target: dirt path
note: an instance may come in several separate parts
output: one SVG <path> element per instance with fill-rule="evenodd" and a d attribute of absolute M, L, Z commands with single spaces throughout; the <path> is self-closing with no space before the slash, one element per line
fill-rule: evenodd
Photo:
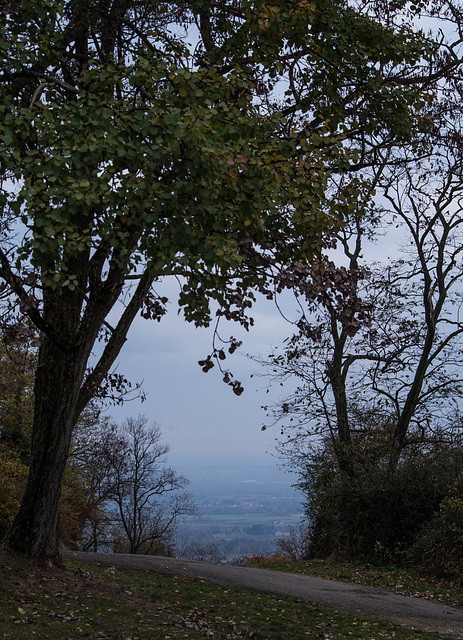
<path fill-rule="evenodd" d="M 282 596 L 287 596 L 319 604 L 350 613 L 376 617 L 413 629 L 437 632 L 442 635 L 463 640 L 463 607 L 455 607 L 410 597 L 395 594 L 390 591 L 303 575 L 260 569 L 211 564 L 185 560 L 152 556 L 142 556 L 119 554 L 99 554 L 76 552 L 63 552 L 64 557 L 97 564 L 154 571 L 165 574 L 172 574 L 204 579 L 210 582 L 238 587 L 250 588 Z"/>

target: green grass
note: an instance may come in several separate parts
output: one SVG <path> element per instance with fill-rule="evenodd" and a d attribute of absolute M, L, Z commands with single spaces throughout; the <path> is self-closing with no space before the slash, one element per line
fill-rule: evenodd
<path fill-rule="evenodd" d="M 70 562 L 66 571 L 40 568 L 16 556 L 0 552 L 0 638 L 19 640 L 30 638 L 57 640 L 76 640 L 80 638 L 105 638 L 111 640 L 149 640 L 214 638 L 220 640 L 251 638 L 262 640 L 385 640 L 430 640 L 438 637 L 434 634 L 407 630 L 382 621 L 342 613 L 289 598 L 281 598 L 254 591 L 213 585 L 198 579 L 162 576 L 154 572 L 105 569 Z"/>
<path fill-rule="evenodd" d="M 405 595 L 409 595 L 452 604 L 463 604 L 463 591 L 457 583 L 424 576 L 412 568 L 386 567 L 379 567 L 356 563 L 338 562 L 327 560 L 314 560 L 298 562 L 288 561 L 279 554 L 257 557 L 251 562 L 251 566 L 299 573 L 380 588 L 386 588 Z"/>

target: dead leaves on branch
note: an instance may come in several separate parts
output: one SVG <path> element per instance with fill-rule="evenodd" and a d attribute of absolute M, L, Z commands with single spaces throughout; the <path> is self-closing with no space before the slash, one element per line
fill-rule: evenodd
<path fill-rule="evenodd" d="M 223 374 L 223 381 L 231 387 L 234 393 L 238 396 L 242 394 L 244 390 L 240 381 L 234 380 L 231 372 L 227 370 L 224 371 L 220 363 L 226 359 L 226 354 L 223 348 L 218 349 L 214 348 L 213 352 L 204 359 L 197 362 L 201 367 L 203 372 L 207 373 L 217 364 L 220 370 Z M 241 346 L 242 342 L 231 337 L 227 344 L 229 344 L 228 353 L 232 354 Z"/>

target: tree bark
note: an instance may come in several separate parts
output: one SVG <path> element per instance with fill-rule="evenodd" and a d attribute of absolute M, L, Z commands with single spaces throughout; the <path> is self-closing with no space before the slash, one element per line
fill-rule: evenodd
<path fill-rule="evenodd" d="M 85 369 L 85 363 L 76 362 L 75 353 L 63 351 L 47 337 L 40 349 L 38 366 L 34 391 L 35 399 L 30 468 L 27 484 L 19 512 L 8 535 L 8 543 L 12 549 L 28 556 L 49 560 L 56 564 L 60 564 L 59 538 L 59 502 L 62 476 L 66 465 L 73 427 L 76 421 L 76 407 L 80 388 Z"/>
<path fill-rule="evenodd" d="M 346 340 L 346 335 L 343 329 L 339 334 L 336 314 L 330 305 L 328 308 L 331 318 L 331 332 L 334 345 L 333 353 L 333 357 L 327 368 L 331 388 L 335 402 L 337 434 L 333 441 L 334 448 L 339 468 L 344 477 L 351 478 L 354 476 L 353 452 L 346 388 L 346 379 L 343 370 L 343 357 Z"/>

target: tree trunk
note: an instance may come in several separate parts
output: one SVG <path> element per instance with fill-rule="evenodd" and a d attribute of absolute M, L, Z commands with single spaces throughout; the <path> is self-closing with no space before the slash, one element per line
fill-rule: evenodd
<path fill-rule="evenodd" d="M 46 290 L 44 294 L 44 308 L 43 315 L 52 331 L 46 335 L 40 348 L 34 390 L 34 416 L 31 449 L 31 458 L 28 481 L 18 514 L 8 535 L 9 546 L 15 551 L 34 558 L 50 560 L 58 566 L 61 562 L 59 544 L 59 502 L 62 478 L 66 464 L 73 431 L 80 414 L 92 398 L 115 361 L 126 339 L 127 333 L 155 277 L 147 272 L 142 275 L 134 292 L 111 335 L 97 364 L 84 380 L 89 356 L 104 320 L 118 299 L 124 283 L 124 272 L 116 266 L 111 270 L 107 280 L 88 303 L 81 318 L 83 297 L 79 291 L 86 290 L 85 286 L 75 290 Z M 85 272 L 88 260 L 85 255 L 79 270 L 76 266 L 75 273 Z"/>
<path fill-rule="evenodd" d="M 429 359 L 435 339 L 435 326 L 434 319 L 427 319 L 427 334 L 419 362 L 414 375 L 413 381 L 400 414 L 394 431 L 392 447 L 390 459 L 390 468 L 392 473 L 395 473 L 400 459 L 401 454 L 406 444 L 406 439 L 410 424 L 416 409 L 430 363 Z"/>
<path fill-rule="evenodd" d="M 73 428 L 77 419 L 76 408 L 86 363 L 77 363 L 74 352 L 65 352 L 47 337 L 40 349 L 34 392 L 35 396 L 34 415 L 29 476 L 20 508 L 8 536 L 9 546 L 14 550 L 34 558 L 51 560 L 55 564 L 60 564 L 59 539 L 59 503 L 62 477 L 66 465 Z"/>
<path fill-rule="evenodd" d="M 332 334 L 334 342 L 334 347 L 333 358 L 327 368 L 331 389 L 335 400 L 337 433 L 333 441 L 335 453 L 340 470 L 343 475 L 348 478 L 352 478 L 355 474 L 353 459 L 353 454 L 352 443 L 346 388 L 346 384 L 342 366 L 343 362 L 343 355 L 345 343 L 345 335 L 338 336 L 335 318 L 333 314 L 332 319 Z"/>

